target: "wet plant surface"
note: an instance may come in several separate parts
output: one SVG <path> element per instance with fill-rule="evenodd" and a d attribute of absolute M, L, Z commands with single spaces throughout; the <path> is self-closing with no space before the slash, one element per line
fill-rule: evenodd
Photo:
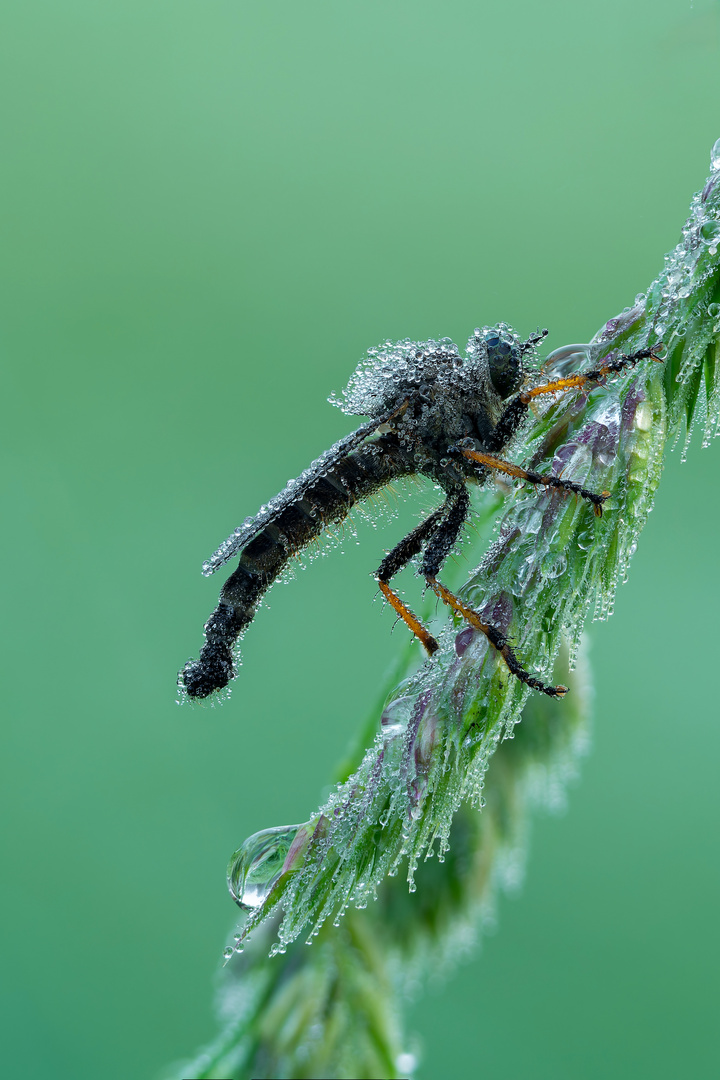
<path fill-rule="evenodd" d="M 218 1043 L 192 1065 L 194 1076 L 259 1075 L 313 1076 L 342 1057 L 333 1040 L 354 1017 L 353 1047 L 332 1075 L 407 1075 L 414 1067 L 399 1021 L 402 985 L 419 979 L 419 955 L 452 954 L 448 941 L 465 940 L 480 911 L 492 905 L 493 886 L 514 862 L 533 786 L 559 791 L 582 746 L 583 692 L 576 676 L 566 674 L 572 694 L 562 703 L 543 701 L 512 677 L 484 635 L 459 622 L 448 621 L 435 656 L 388 693 L 373 744 L 315 815 L 300 825 L 263 830 L 246 840 L 230 861 L 229 880 L 233 896 L 248 914 L 225 953 L 228 966 L 222 1005 L 228 1026 Z M 515 488 L 499 515 L 498 537 L 459 593 L 471 607 L 502 627 L 518 653 L 549 679 L 566 639 L 568 672 L 572 671 L 586 616 L 604 619 L 611 615 L 617 583 L 625 578 L 659 481 L 665 447 L 702 426 L 705 446 L 717 432 L 720 400 L 720 141 L 713 146 L 710 178 L 693 200 L 683 236 L 647 293 L 602 326 L 591 342 L 558 350 L 548 359 L 548 377 L 564 377 L 593 364 L 664 343 L 663 366 L 649 359 L 605 384 L 542 405 L 515 447 L 515 460 L 611 494 L 601 518 L 585 503 L 556 491 Z M 391 929 L 393 945 L 383 949 L 382 939 Z M 277 960 L 274 968 L 265 961 L 268 947 Z M 299 934 L 313 946 L 305 952 Z"/>

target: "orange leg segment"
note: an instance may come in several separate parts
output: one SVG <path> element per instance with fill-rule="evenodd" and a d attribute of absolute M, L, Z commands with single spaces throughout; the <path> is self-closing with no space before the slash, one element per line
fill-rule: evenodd
<path fill-rule="evenodd" d="M 511 476 L 536 484 L 553 487 L 560 490 L 577 494 L 592 503 L 595 516 L 602 516 L 603 504 L 610 496 L 610 491 L 604 491 L 598 494 L 570 481 L 564 480 L 560 477 L 548 476 L 531 471 L 486 453 L 472 450 L 462 450 L 462 454 L 468 459 Z"/>
<path fill-rule="evenodd" d="M 567 390 L 584 386 L 590 380 L 588 376 L 578 375 L 558 380 L 524 391 L 521 395 L 521 400 L 526 403 L 538 396 L 544 394 Z"/>
<path fill-rule="evenodd" d="M 440 599 L 458 614 L 464 617 L 474 628 L 479 630 L 487 635 L 491 629 L 489 625 L 482 622 L 477 614 L 435 578 L 427 577 L 427 582 L 430 587 Z"/>
<path fill-rule="evenodd" d="M 385 598 L 399 616 L 419 639 L 430 656 L 438 650 L 439 646 L 437 641 L 425 628 L 413 613 L 400 599 L 385 581 L 378 580 L 379 587 Z"/>
<path fill-rule="evenodd" d="M 470 460 L 478 462 L 496 470 L 517 478 L 525 480 L 529 479 L 529 473 L 521 467 L 489 454 L 483 452 L 471 450 L 462 450 L 463 455 Z"/>
<path fill-rule="evenodd" d="M 617 359 L 609 360 L 598 368 L 566 378 L 557 380 L 525 391 L 520 396 L 521 401 L 526 404 L 536 397 L 548 393 L 561 392 L 575 388 L 581 388 L 589 382 L 597 382 L 607 376 L 618 373 L 624 368 L 633 365 L 643 359 L 651 359 L 657 362 L 662 362 L 664 358 L 657 353 L 664 348 L 664 343 L 658 343 L 651 348 L 642 349 L 630 355 L 621 354 Z"/>
<path fill-rule="evenodd" d="M 525 684 L 550 696 L 561 698 L 569 691 L 564 685 L 548 686 L 524 670 L 504 636 L 494 627 L 483 622 L 476 613 L 435 578 L 427 576 L 426 581 L 438 597 L 472 626 L 483 633 L 500 654 L 512 674 Z"/>

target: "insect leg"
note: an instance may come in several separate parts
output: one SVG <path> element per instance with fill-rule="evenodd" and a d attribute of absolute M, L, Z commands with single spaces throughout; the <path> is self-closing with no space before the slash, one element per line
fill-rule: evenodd
<path fill-rule="evenodd" d="M 493 431 L 484 441 L 485 449 L 489 451 L 501 451 L 516 434 L 526 418 L 530 402 L 539 395 L 565 391 L 598 381 L 606 376 L 621 371 L 624 367 L 632 365 L 643 359 L 651 359 L 661 362 L 662 358 L 657 354 L 664 347 L 661 342 L 652 347 L 629 355 L 622 355 L 618 358 L 598 367 L 574 376 L 547 383 L 520 393 L 512 399 L 506 407 Z"/>
<path fill-rule="evenodd" d="M 453 497 L 448 511 L 442 523 L 436 530 L 426 550 L 421 569 L 427 583 L 439 598 L 477 630 L 483 632 L 493 646 L 498 650 L 511 673 L 527 685 L 552 697 L 562 697 L 568 690 L 563 686 L 548 686 L 534 676 L 524 670 L 502 632 L 490 624 L 484 623 L 476 613 L 435 578 L 445 559 L 456 542 L 469 511 L 469 494 L 464 486 Z"/>
<path fill-rule="evenodd" d="M 443 519 L 435 531 L 427 546 L 423 559 L 420 572 L 425 577 L 436 575 L 450 552 L 456 543 L 469 513 L 470 499 L 467 488 L 463 485 L 452 492 L 443 508 L 444 512 Z"/>
<path fill-rule="evenodd" d="M 502 632 L 490 624 L 484 623 L 475 612 L 433 577 L 427 576 L 427 583 L 441 600 L 466 619 L 469 624 L 483 633 L 500 654 L 511 673 L 528 686 L 552 697 L 563 697 L 567 692 L 568 688 L 562 685 L 548 686 L 534 676 L 524 670 Z"/>
<path fill-rule="evenodd" d="M 652 347 L 639 350 L 631 354 L 621 354 L 618 358 L 602 364 L 598 367 L 567 378 L 556 380 L 525 391 L 520 394 L 520 399 L 526 404 L 536 397 L 543 394 L 565 391 L 576 388 L 580 388 L 591 382 L 598 382 L 603 378 L 609 375 L 618 373 L 628 366 L 632 366 L 643 359 L 652 359 L 658 362 L 662 362 L 662 357 L 658 355 L 658 350 L 664 347 L 661 342 Z"/>
<path fill-rule="evenodd" d="M 609 498 L 611 492 L 605 491 L 599 494 L 591 491 L 574 482 L 550 475 L 544 475 L 521 467 L 489 454 L 478 451 L 462 449 L 461 453 L 469 460 L 473 461 L 495 470 L 534 484 L 547 486 L 574 493 L 589 501 L 593 506 L 595 516 L 602 516 L 603 503 Z"/>
<path fill-rule="evenodd" d="M 431 656 L 439 647 L 437 641 L 425 628 L 420 621 L 389 586 L 389 581 L 407 565 L 412 558 L 420 552 L 424 543 L 437 528 L 447 511 L 447 502 L 431 515 L 402 540 L 386 555 L 377 571 L 376 575 L 380 589 L 384 597 L 411 630 L 419 639 Z"/>

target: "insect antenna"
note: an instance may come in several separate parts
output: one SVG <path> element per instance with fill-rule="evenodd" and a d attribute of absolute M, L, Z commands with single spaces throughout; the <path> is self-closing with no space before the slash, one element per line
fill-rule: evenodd
<path fill-rule="evenodd" d="M 526 353 L 534 354 L 535 347 L 548 335 L 549 331 L 545 328 L 523 342 L 519 343 L 519 350 L 524 358 Z M 538 374 L 542 369 L 542 364 L 523 363 L 524 370 L 526 374 Z"/>
<path fill-rule="evenodd" d="M 521 352 L 524 353 L 531 350 L 547 336 L 549 332 L 547 328 L 542 329 L 544 330 L 538 330 L 537 334 L 533 335 L 524 342 L 520 343 L 519 347 Z"/>

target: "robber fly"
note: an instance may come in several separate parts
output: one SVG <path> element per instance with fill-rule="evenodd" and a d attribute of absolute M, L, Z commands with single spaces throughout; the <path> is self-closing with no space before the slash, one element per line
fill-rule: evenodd
<path fill-rule="evenodd" d="M 333 446 L 226 540 L 202 569 L 207 576 L 239 554 L 239 564 L 223 585 L 218 604 L 205 626 L 205 643 L 199 658 L 188 662 L 179 677 L 179 685 L 191 699 L 205 698 L 227 686 L 236 673 L 233 658 L 236 642 L 252 621 L 261 598 L 293 558 L 329 526 L 341 522 L 355 505 L 398 478 L 419 475 L 432 479 L 446 495 L 443 503 L 388 553 L 375 572 L 383 596 L 431 655 L 439 644 L 390 586 L 391 579 L 418 555 L 418 573 L 441 600 L 489 639 L 513 675 L 529 686 L 552 697 L 564 696 L 566 687 L 547 685 L 524 669 L 500 629 L 485 622 L 437 579 L 440 569 L 459 538 L 470 511 L 469 482 L 483 485 L 497 473 L 585 498 L 599 517 L 610 492 L 596 493 L 560 476 L 544 475 L 517 466 L 499 456 L 519 432 L 534 398 L 595 384 L 644 358 L 658 360 L 657 347 L 610 359 L 590 371 L 530 387 L 527 372 L 547 329 L 524 341 L 506 324 L 474 330 L 464 357 L 450 340 L 390 343 L 369 352 L 352 377 L 341 401 L 330 400 L 352 415 L 370 416 L 370 420 Z"/>

